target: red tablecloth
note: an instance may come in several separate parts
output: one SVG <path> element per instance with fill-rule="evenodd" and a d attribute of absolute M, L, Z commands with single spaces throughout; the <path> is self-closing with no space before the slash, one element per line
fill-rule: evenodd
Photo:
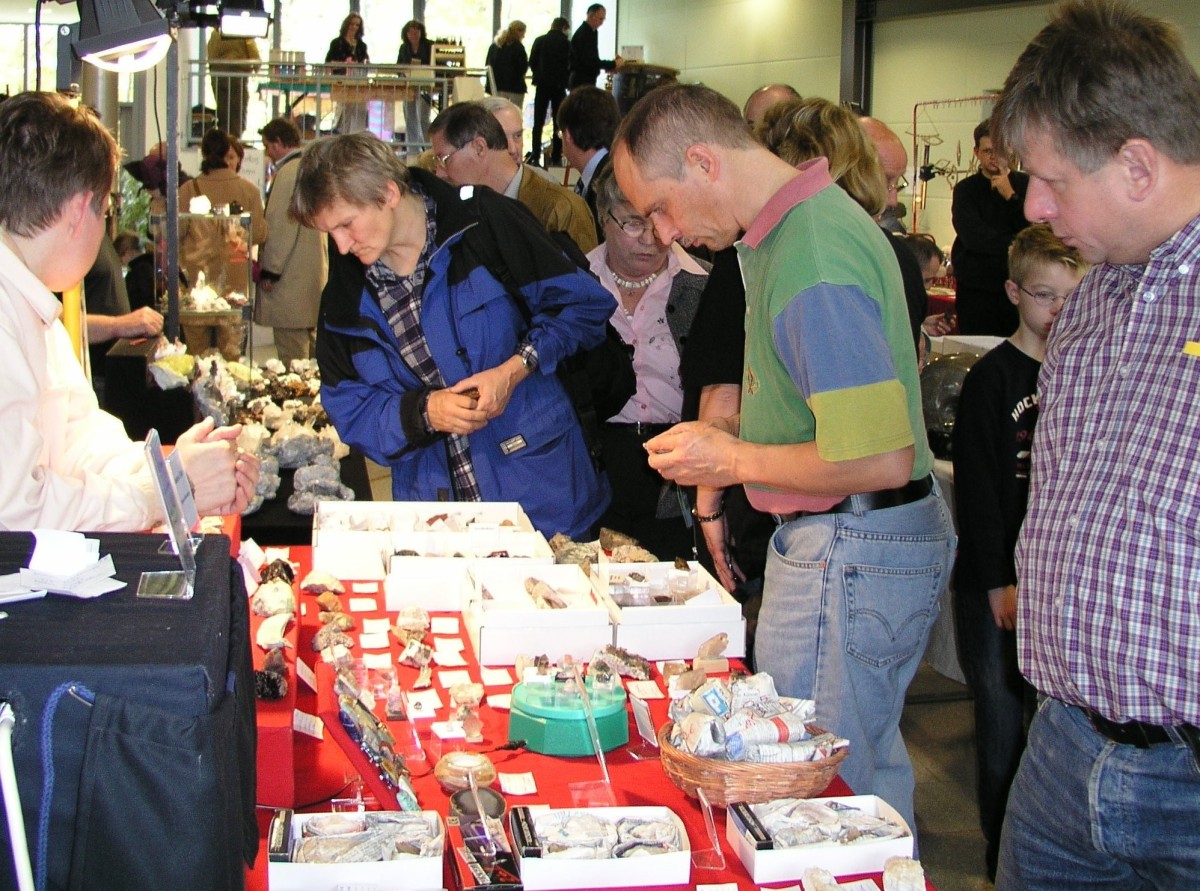
<path fill-rule="evenodd" d="M 412 782 L 422 806 L 446 814 L 449 801 L 431 775 L 438 751 L 458 749 L 487 752 L 500 773 L 533 773 L 538 793 L 528 796 L 508 796 L 509 806 L 534 803 L 566 808 L 575 804 L 570 784 L 600 781 L 600 770 L 595 758 L 550 757 L 527 751 L 493 751 L 507 741 L 508 712 L 485 705 L 479 712 L 484 724 L 484 743 L 473 745 L 460 740 L 439 742 L 429 729 L 429 719 L 416 722 L 428 760 L 410 762 Z M 693 850 L 709 847 L 702 811 L 697 803 L 668 781 L 658 760 L 636 760 L 625 746 L 606 754 L 616 806 L 668 805 L 686 825 Z M 333 671 L 314 654 L 310 643 L 319 625 L 315 597 L 301 594 L 297 655 L 316 667 L 318 682 L 317 709 L 325 727 L 326 739 L 336 742 L 382 808 L 396 809 L 395 793 L 380 780 L 377 771 L 340 725 L 336 696 L 332 689 Z M 720 845 L 726 861 L 725 870 L 693 870 L 691 883 L 736 883 L 741 890 L 758 888 L 725 840 L 725 810 L 717 807 L 715 813 Z M 368 593 L 373 584 L 343 580 L 347 589 L 342 605 L 348 610 L 350 598 L 376 598 L 376 610 L 352 613 L 360 624 L 364 618 L 387 618 L 381 582 L 376 593 Z M 442 670 L 468 670 L 475 681 L 480 679 L 479 669 L 461 620 L 458 629 L 465 644 L 462 654 L 468 665 L 465 669 L 434 669 L 434 683 L 443 703 L 436 719 L 446 721 L 449 711 L 449 691 L 438 680 Z M 652 714 L 659 725 L 666 720 L 666 699 L 650 701 Z M 310 549 L 293 547 L 290 552 L 306 572 L 311 560 Z M 411 690 L 417 670 L 401 666 L 398 670 L 401 686 Z M 265 862 L 249 876 L 249 888 L 264 888 Z M 407 722 L 389 722 L 398 742 L 412 733 Z M 832 782 L 825 795 L 852 794 L 840 777 Z M 259 757 L 260 785 L 267 781 L 262 774 L 277 769 Z M 394 635 L 389 635 L 393 665 L 400 654 Z M 486 687 L 488 694 L 509 693 L 510 686 Z M 635 745 L 640 739 L 630 714 L 630 740 Z M 552 642 L 547 640 L 547 654 L 553 659 Z M 377 704 L 376 713 L 383 717 L 383 703 Z M 871 877 L 882 887 L 881 876 Z"/>

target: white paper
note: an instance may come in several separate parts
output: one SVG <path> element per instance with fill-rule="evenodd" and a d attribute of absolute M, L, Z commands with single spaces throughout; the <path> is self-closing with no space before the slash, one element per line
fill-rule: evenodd
<path fill-rule="evenodd" d="M 435 717 L 437 712 L 443 705 L 439 695 L 435 689 L 430 688 L 425 690 L 413 691 L 407 694 L 409 709 L 408 715 L 410 719 L 430 719 Z"/>
<path fill-rule="evenodd" d="M 391 654 L 389 653 L 364 653 L 362 656 L 362 661 L 365 668 L 378 670 L 392 668 Z"/>
<path fill-rule="evenodd" d="M 481 683 L 486 687 L 493 686 L 513 686 L 513 680 L 511 675 L 507 668 L 490 668 L 480 666 Z"/>
<path fill-rule="evenodd" d="M 302 659 L 297 657 L 295 661 L 297 675 L 313 692 L 317 692 L 317 681 L 314 670 Z"/>
<path fill-rule="evenodd" d="M 719 606 L 723 604 L 720 592 L 714 588 L 709 588 L 704 591 L 690 598 L 686 601 L 685 606 Z"/>
<path fill-rule="evenodd" d="M 652 700 L 665 698 L 663 693 L 657 682 L 653 680 L 631 680 L 626 683 L 627 692 L 631 695 L 643 700 Z"/>
<path fill-rule="evenodd" d="M 57 577 L 68 577 L 87 569 L 95 564 L 99 558 L 99 541 L 94 539 L 88 539 L 81 533 L 50 529 L 38 529 L 33 532 L 35 539 L 35 548 L 29 562 L 28 569 L 35 572 L 42 572 Z"/>
<path fill-rule="evenodd" d="M 465 739 L 465 732 L 461 722 L 455 721 L 435 721 L 429 726 L 432 733 L 442 740 L 455 739 Z"/>
<path fill-rule="evenodd" d="M 264 563 L 269 563 L 275 560 L 282 560 L 286 562 L 290 562 L 290 548 L 283 546 L 268 546 L 263 551 Z"/>
<path fill-rule="evenodd" d="M 470 672 L 465 670 L 459 670 L 457 671 L 444 671 L 438 672 L 438 681 L 443 688 L 448 690 L 453 686 L 459 684 L 467 684 L 472 683 L 472 678 Z"/>
<path fill-rule="evenodd" d="M 378 610 L 378 604 L 376 598 L 350 597 L 348 603 L 350 612 L 374 612 Z"/>
<path fill-rule="evenodd" d="M 537 787 L 533 773 L 498 773 L 501 789 L 505 794 L 514 795 L 531 795 L 537 793 Z"/>
<path fill-rule="evenodd" d="M 256 569 L 262 566 L 266 563 L 265 554 L 261 547 L 255 542 L 253 538 L 243 538 L 239 546 L 239 561 L 244 561 Z"/>
<path fill-rule="evenodd" d="M 734 883 L 722 883 L 696 884 L 696 891 L 737 891 L 738 887 L 736 882 Z M 774 891 L 798 891 L 798 886 L 791 886 L 790 888 L 774 889 Z"/>
<path fill-rule="evenodd" d="M 377 582 L 353 582 L 351 588 L 352 593 L 359 594 L 377 594 L 379 589 Z"/>
<path fill-rule="evenodd" d="M 360 633 L 358 640 L 361 647 L 365 650 L 386 650 L 390 649 L 390 638 L 386 632 L 380 633 Z"/>
<path fill-rule="evenodd" d="M 459 621 L 457 617 L 449 616 L 435 616 L 431 618 L 431 633 L 435 635 L 459 635 Z"/>
<path fill-rule="evenodd" d="M 385 618 L 363 618 L 361 625 L 361 632 L 364 634 L 375 634 L 380 633 L 387 634 L 390 630 L 391 625 L 389 619 Z"/>
<path fill-rule="evenodd" d="M 459 667 L 469 665 L 460 652 L 456 650 L 435 650 L 433 654 L 434 662 L 441 667 Z"/>
<path fill-rule="evenodd" d="M 464 650 L 464 641 L 459 637 L 433 637 L 433 648 L 435 651 L 456 652 Z"/>
<path fill-rule="evenodd" d="M 315 716 L 295 708 L 293 715 L 293 729 L 297 731 L 319 740 L 323 739 L 323 725 L 319 718 Z"/>
<path fill-rule="evenodd" d="M 511 693 L 504 694 L 488 694 L 486 697 L 487 704 L 493 708 L 500 711 L 511 711 Z"/>

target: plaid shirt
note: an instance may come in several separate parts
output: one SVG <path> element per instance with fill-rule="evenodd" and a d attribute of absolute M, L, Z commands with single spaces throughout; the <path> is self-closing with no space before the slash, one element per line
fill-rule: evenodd
<path fill-rule="evenodd" d="M 1022 670 L 1040 691 L 1070 703 L 1093 708 L 1111 720 L 1200 725 L 1200 216 L 1155 250 L 1146 266 L 1099 266 L 1089 273 L 1055 322 L 1039 382 L 1039 422 L 1035 435 L 1030 503 L 1017 551 L 1019 587 L 1018 635 Z"/>
<path fill-rule="evenodd" d="M 422 299 L 431 256 L 436 248 L 436 205 L 418 186 L 412 190 L 423 199 L 426 211 L 426 239 L 412 275 L 400 276 L 380 260 L 366 270 L 367 281 L 398 341 L 402 359 L 429 389 L 442 389 L 446 385 L 432 355 L 420 321 Z M 447 433 L 445 439 L 454 500 L 463 501 L 482 501 L 471 458 L 468 437 Z M 425 413 L 425 421 L 428 428 L 428 417 Z"/>

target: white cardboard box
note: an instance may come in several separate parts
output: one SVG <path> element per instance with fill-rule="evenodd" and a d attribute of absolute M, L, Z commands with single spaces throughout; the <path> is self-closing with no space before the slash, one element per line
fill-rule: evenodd
<path fill-rule="evenodd" d="M 614 823 L 621 818 L 668 819 L 676 825 L 681 843 L 681 851 L 620 859 L 592 860 L 576 860 L 564 858 L 522 857 L 519 843 L 514 840 L 522 883 L 526 891 L 544 891 L 548 889 L 628 887 L 670 885 L 687 885 L 690 881 L 691 853 L 686 829 L 677 815 L 667 807 L 581 808 L 582 813 L 590 814 Z M 530 811 L 533 822 L 547 814 L 569 812 L 573 809 Z"/>
<path fill-rule="evenodd" d="M 745 623 L 739 603 L 696 561 L 689 562 L 695 586 L 703 592 L 686 603 L 649 606 L 618 606 L 609 595 L 610 577 L 635 572 L 645 577 L 652 590 L 667 590 L 673 569 L 673 563 L 623 564 L 602 561 L 597 568 L 597 588 L 610 611 L 614 628 L 613 643 L 650 660 L 692 659 L 701 644 L 720 633 L 728 634 L 729 644 L 723 655 L 738 659 L 745 655 Z"/>
<path fill-rule="evenodd" d="M 471 590 L 463 611 L 463 619 L 480 665 L 514 665 L 517 655 L 547 654 L 554 662 L 567 653 L 580 661 L 589 661 L 596 650 L 611 643 L 612 635 L 609 612 L 586 575 L 576 565 L 531 565 L 501 559 L 476 562 L 471 568 Z M 543 581 L 571 598 L 571 607 L 564 609 L 538 609 L 524 586 L 530 576 Z"/>
<path fill-rule="evenodd" d="M 479 562 L 499 561 L 529 566 L 554 564 L 553 552 L 540 532 L 480 530 L 461 532 L 412 532 L 392 534 L 392 554 L 385 584 L 386 608 L 393 612 L 404 606 L 418 606 L 429 611 L 461 611 L 471 584 L 470 567 Z M 399 556 L 395 551 L 413 550 L 422 556 Z M 499 551 L 507 553 L 507 557 L 489 556 Z"/>
<path fill-rule="evenodd" d="M 875 795 L 862 795 L 811 799 L 815 802 L 837 802 L 858 808 L 872 815 L 883 817 L 904 827 L 909 834 L 902 838 L 857 842 L 853 844 L 832 843 L 782 849 L 757 849 L 753 831 L 744 825 L 739 814 L 740 804 L 727 810 L 726 825 L 727 839 L 756 883 L 799 881 L 807 868 L 816 867 L 825 869 L 837 876 L 882 872 L 886 860 L 891 856 L 913 857 L 913 841 L 911 829 L 896 810 Z"/>
<path fill-rule="evenodd" d="M 272 891 L 335 891 L 347 885 L 367 886 L 399 891 L 430 891 L 443 888 L 443 855 L 434 857 L 411 857 L 385 862 L 333 864 L 301 864 L 285 862 L 270 862 L 268 868 L 268 884 Z M 421 813 L 435 826 L 445 848 L 445 829 L 438 812 L 427 810 Z M 304 821 L 315 814 L 295 814 L 292 819 L 292 839 L 300 837 Z"/>

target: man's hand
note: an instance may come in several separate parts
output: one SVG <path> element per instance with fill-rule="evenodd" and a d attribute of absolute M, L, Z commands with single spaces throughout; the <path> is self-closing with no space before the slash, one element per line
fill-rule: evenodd
<path fill-rule="evenodd" d="M 216 428 L 211 418 L 206 418 L 180 435 L 176 443 L 185 471 L 192 485 L 198 513 L 205 515 L 227 513 L 241 501 L 243 509 L 250 497 L 243 492 L 247 484 L 251 495 L 258 474 L 257 461 L 247 455 L 248 461 L 243 461 L 239 479 L 236 440 L 241 429 L 240 425 Z"/>
<path fill-rule="evenodd" d="M 993 189 L 1005 200 L 1009 200 L 1015 195 L 1015 191 L 1012 185 L 1007 167 L 1002 167 L 1000 173 L 989 178 Z"/>
<path fill-rule="evenodd" d="M 1015 630 L 1017 607 L 1017 589 L 1015 584 L 1003 587 L 988 590 L 989 603 L 996 626 L 1000 629 L 1010 631 Z"/>
<path fill-rule="evenodd" d="M 696 421 L 679 424 L 646 442 L 644 446 L 649 454 L 649 465 L 667 479 L 676 481 L 682 485 L 701 485 L 722 488 L 739 483 L 734 467 L 736 450 L 741 441 L 713 421 Z"/>
<path fill-rule="evenodd" d="M 164 322 L 162 314 L 147 306 L 119 316 L 111 316 L 93 313 L 87 314 L 88 338 L 90 343 L 102 343 L 119 338 L 127 338 L 156 337 L 162 333 Z"/>
<path fill-rule="evenodd" d="M 718 580 L 726 590 L 733 591 L 739 582 L 744 582 L 746 578 L 745 574 L 732 557 L 729 546 L 728 523 L 723 511 L 724 489 L 715 489 L 707 487 L 698 487 L 696 499 L 696 513 L 701 516 L 721 515 L 718 519 L 701 522 L 696 520 L 713 561 Z"/>

